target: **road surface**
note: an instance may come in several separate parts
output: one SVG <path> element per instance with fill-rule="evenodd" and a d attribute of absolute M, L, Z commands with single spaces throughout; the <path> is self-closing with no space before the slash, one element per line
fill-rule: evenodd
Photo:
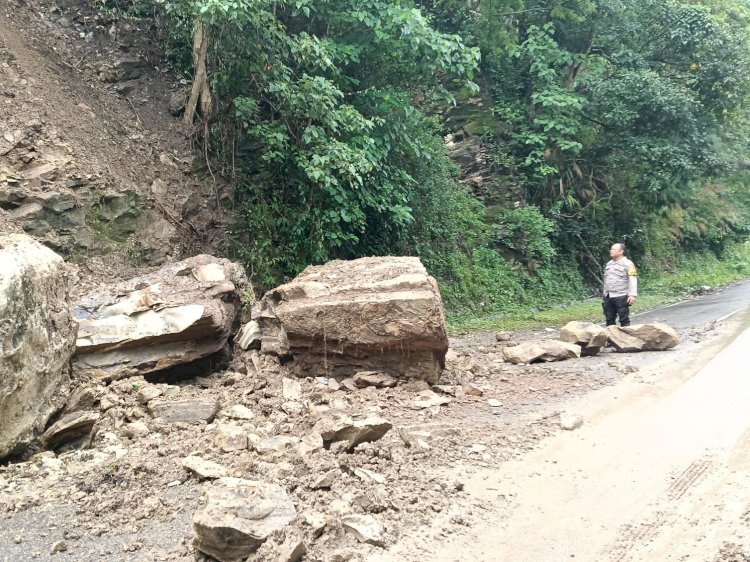
<path fill-rule="evenodd" d="M 472 526 L 464 534 L 438 538 L 438 545 L 409 539 L 378 560 L 420 560 L 440 562 L 486 562 L 719 561 L 750 561 L 750 369 L 747 352 L 750 347 L 750 283 L 743 283 L 685 303 L 638 315 L 635 322 L 662 321 L 684 327 L 722 319 L 722 336 L 682 354 L 663 354 L 661 359 L 612 386 L 589 394 L 570 406 L 586 420 L 580 430 L 560 432 L 531 453 L 504 464 L 500 470 L 482 472 L 467 481 L 468 492 L 498 508 L 487 516 L 484 524 Z"/>

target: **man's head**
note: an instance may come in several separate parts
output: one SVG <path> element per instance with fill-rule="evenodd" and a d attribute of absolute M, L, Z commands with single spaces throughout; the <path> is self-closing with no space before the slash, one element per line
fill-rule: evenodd
<path fill-rule="evenodd" d="M 624 256 L 626 248 L 624 243 L 619 242 L 612 245 L 610 249 L 610 257 L 615 260 L 618 260 Z"/>

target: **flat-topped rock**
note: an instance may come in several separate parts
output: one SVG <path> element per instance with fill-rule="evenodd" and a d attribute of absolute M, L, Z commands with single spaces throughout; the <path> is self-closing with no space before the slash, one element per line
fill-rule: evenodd
<path fill-rule="evenodd" d="M 436 281 L 428 274 L 417 257 L 370 257 L 349 261 L 333 261 L 321 266 L 309 267 L 291 282 L 276 288 L 265 295 L 255 315 L 261 331 L 261 349 L 266 352 L 293 357 L 295 369 L 300 376 L 324 375 L 345 378 L 360 372 L 375 371 L 398 377 L 424 379 L 435 383 L 441 373 L 448 345 L 443 305 Z"/>

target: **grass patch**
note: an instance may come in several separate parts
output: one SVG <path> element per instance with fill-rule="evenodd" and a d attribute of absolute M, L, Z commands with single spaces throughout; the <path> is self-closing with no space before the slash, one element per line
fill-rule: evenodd
<path fill-rule="evenodd" d="M 711 253 L 683 255 L 677 263 L 673 264 L 671 272 L 660 272 L 652 269 L 644 271 L 639 281 L 639 298 L 631 312 L 637 313 L 682 300 L 698 287 L 705 285 L 717 287 L 750 277 L 750 241 L 728 247 L 719 258 Z M 570 321 L 581 321 L 604 322 L 600 298 L 590 298 L 582 301 L 540 309 L 529 308 L 507 313 L 481 316 L 467 315 L 447 315 L 448 332 L 452 335 L 469 331 L 490 330 L 512 330 L 551 327 L 558 328 Z"/>

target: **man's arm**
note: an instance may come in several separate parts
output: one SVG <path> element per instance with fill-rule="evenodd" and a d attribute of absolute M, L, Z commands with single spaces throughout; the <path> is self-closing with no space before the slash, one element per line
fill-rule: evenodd
<path fill-rule="evenodd" d="M 628 270 L 628 298 L 627 300 L 628 304 L 633 304 L 636 299 L 638 294 L 637 289 L 637 271 L 636 267 L 634 263 L 630 262 Z"/>

